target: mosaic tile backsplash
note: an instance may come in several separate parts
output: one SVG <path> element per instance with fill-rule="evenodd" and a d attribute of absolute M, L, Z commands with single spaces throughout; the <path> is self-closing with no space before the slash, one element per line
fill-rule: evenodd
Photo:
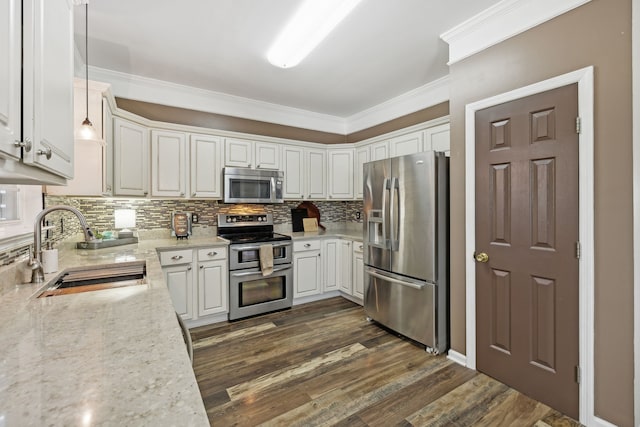
<path fill-rule="evenodd" d="M 289 201 L 282 204 L 268 205 L 244 204 L 226 204 L 213 200 L 187 200 L 100 198 L 85 198 L 54 196 L 47 196 L 44 203 L 47 207 L 61 204 L 76 207 L 83 213 L 92 229 L 100 232 L 114 229 L 114 209 L 134 209 L 136 213 L 136 230 L 170 229 L 171 212 L 182 211 L 197 213 L 200 221 L 193 225 L 194 234 L 207 228 L 217 226 L 217 213 L 272 213 L 275 224 L 291 224 L 291 210 L 299 205 L 299 201 Z M 318 201 L 313 203 L 320 209 L 321 223 L 342 222 L 362 222 L 357 218 L 363 207 L 362 201 Z M 74 215 L 63 211 L 49 213 L 47 219 L 57 228 L 48 233 L 47 238 L 55 242 L 82 231 Z"/>

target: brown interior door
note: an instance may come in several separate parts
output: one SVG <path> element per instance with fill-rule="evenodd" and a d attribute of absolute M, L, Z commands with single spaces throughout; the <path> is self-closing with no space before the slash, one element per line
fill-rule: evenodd
<path fill-rule="evenodd" d="M 476 112 L 476 278 L 477 369 L 518 390 L 576 419 L 579 413 L 579 394 L 576 373 L 579 358 L 578 267 L 576 248 L 578 236 L 578 136 L 576 132 L 577 104 L 577 85 L 573 84 Z"/>

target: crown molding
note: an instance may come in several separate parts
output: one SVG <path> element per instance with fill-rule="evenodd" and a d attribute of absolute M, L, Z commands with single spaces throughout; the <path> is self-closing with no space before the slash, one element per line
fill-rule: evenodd
<path fill-rule="evenodd" d="M 444 33 L 439 37 L 449 44 L 449 65 L 459 61 L 527 30 L 584 4 L 592 0 L 504 0 L 489 8 Z"/>
<path fill-rule="evenodd" d="M 92 79 L 111 83 L 113 96 L 212 113 L 221 114 L 254 120 L 321 131 L 341 134 L 345 134 L 345 120 L 339 117 L 311 112 L 304 110 L 227 94 L 188 86 L 124 73 L 90 66 L 90 74 Z"/>
<path fill-rule="evenodd" d="M 426 108 L 430 107 L 449 100 L 449 95 L 450 79 L 448 75 L 438 79 L 382 103 L 346 118 L 346 134 L 353 133 L 420 110 Z"/>
<path fill-rule="evenodd" d="M 344 135 L 364 129 L 449 100 L 449 78 L 446 76 L 356 114 L 346 118 L 317 113 L 309 111 L 222 93 L 124 73 L 90 66 L 90 79 L 110 83 L 113 96 L 212 113 L 219 114 Z M 76 76 L 81 77 L 84 71 L 84 65 L 76 67 Z"/>

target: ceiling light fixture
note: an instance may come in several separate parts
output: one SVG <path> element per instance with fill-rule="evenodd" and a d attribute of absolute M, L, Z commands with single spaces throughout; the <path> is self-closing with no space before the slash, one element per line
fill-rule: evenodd
<path fill-rule="evenodd" d="M 86 140 L 97 140 L 97 134 L 88 116 L 89 114 L 89 90 L 88 67 L 88 0 L 86 0 L 85 5 L 85 70 L 86 92 L 86 116 L 81 125 L 76 136 L 77 139 Z"/>
<path fill-rule="evenodd" d="M 305 0 L 278 37 L 267 53 L 267 58 L 271 64 L 283 68 L 290 68 L 295 66 L 303 60 L 358 4 L 362 0 Z"/>

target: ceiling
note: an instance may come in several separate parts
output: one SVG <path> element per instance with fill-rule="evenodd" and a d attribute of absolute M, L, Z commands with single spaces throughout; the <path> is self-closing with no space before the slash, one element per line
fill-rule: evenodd
<path fill-rule="evenodd" d="M 349 16 L 299 65 L 290 69 L 281 69 L 273 66 L 266 60 L 266 52 L 301 0 L 192 0 L 188 2 L 145 0 L 91 0 L 89 8 L 89 66 L 135 75 L 338 117 L 349 117 L 447 75 L 448 46 L 438 36 L 499 1 L 491 0 L 363 0 Z M 85 7 L 77 7 L 75 11 L 75 30 L 76 44 L 84 62 Z"/>

